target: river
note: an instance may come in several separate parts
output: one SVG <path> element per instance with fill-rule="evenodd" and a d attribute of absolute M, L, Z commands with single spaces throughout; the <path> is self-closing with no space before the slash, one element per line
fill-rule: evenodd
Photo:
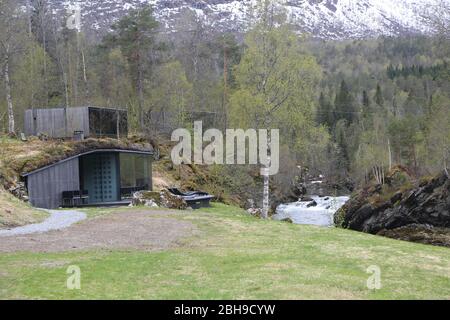
<path fill-rule="evenodd" d="M 327 227 L 330 227 L 334 225 L 334 214 L 349 200 L 349 196 L 334 197 L 330 196 L 324 197 L 314 196 L 310 196 L 314 201 L 306 201 L 280 205 L 277 209 L 277 213 L 274 217 L 274 219 L 279 220 L 290 218 L 295 224 L 312 225 Z M 314 202 L 318 205 L 313 206 Z"/>

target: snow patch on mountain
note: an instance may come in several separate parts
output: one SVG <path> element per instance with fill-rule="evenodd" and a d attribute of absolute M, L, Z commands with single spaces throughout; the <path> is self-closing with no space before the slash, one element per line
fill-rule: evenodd
<path fill-rule="evenodd" d="M 289 22 L 297 28 L 299 32 L 309 33 L 316 37 L 330 39 L 357 38 L 369 37 L 379 35 L 397 35 L 407 33 L 428 33 L 429 29 L 423 19 L 423 14 L 429 8 L 437 6 L 440 0 L 278 0 L 280 7 L 284 8 Z M 227 31 L 241 33 L 248 29 L 251 24 L 256 0 L 212 0 L 206 1 L 198 0 L 87 0 L 81 1 L 59 0 L 49 0 L 50 4 L 58 10 L 63 10 L 70 5 L 78 5 L 81 9 L 84 28 L 108 31 L 109 26 L 131 9 L 149 2 L 155 9 L 155 15 L 164 27 L 172 29 L 180 25 L 179 21 L 189 12 L 198 20 L 206 25 L 219 31 Z"/>

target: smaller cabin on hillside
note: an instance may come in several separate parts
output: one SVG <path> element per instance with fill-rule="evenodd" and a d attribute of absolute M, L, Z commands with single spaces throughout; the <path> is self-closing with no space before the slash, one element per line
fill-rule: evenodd
<path fill-rule="evenodd" d="M 55 209 L 61 207 L 96 206 L 129 204 L 134 192 L 145 190 L 152 190 L 152 171 L 153 151 L 142 151 L 111 149 L 96 149 L 63 160 L 23 175 L 31 204 L 35 207 L 47 209 Z"/>
<path fill-rule="evenodd" d="M 55 108 L 41 109 L 30 109 L 25 111 L 24 128 L 24 133 L 28 136 L 36 136 L 44 134 L 51 138 L 71 138 L 80 136 L 85 138 L 92 137 L 98 138 L 105 137 L 116 138 L 118 129 L 120 137 L 126 137 L 128 134 L 128 114 L 126 110 L 116 109 L 102 108 L 90 106 L 84 107 Z"/>

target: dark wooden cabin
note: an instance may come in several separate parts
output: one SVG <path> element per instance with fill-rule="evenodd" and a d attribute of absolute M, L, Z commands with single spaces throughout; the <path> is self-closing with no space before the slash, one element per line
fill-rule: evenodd
<path fill-rule="evenodd" d="M 30 203 L 35 207 L 49 209 L 55 209 L 61 207 L 111 205 L 128 204 L 134 192 L 144 190 L 152 190 L 152 152 L 117 150 L 95 150 L 72 157 L 23 175 L 28 191 Z"/>
<path fill-rule="evenodd" d="M 25 111 L 24 128 L 24 133 L 28 136 L 37 136 L 43 134 L 51 138 L 71 138 L 75 136 L 92 137 L 109 137 L 116 138 L 118 129 L 120 137 L 126 137 L 128 133 L 128 116 L 127 111 L 118 109 L 111 109 L 87 106 L 87 107 L 54 108 L 42 109 L 30 109 Z"/>

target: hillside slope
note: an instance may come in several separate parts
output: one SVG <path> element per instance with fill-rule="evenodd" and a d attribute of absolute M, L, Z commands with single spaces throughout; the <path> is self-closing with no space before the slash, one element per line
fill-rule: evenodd
<path fill-rule="evenodd" d="M 29 224 L 36 223 L 43 221 L 48 215 L 47 213 L 31 208 L 30 206 L 16 198 L 2 187 L 0 187 L 0 229 L 7 229 L 21 226 Z"/>

